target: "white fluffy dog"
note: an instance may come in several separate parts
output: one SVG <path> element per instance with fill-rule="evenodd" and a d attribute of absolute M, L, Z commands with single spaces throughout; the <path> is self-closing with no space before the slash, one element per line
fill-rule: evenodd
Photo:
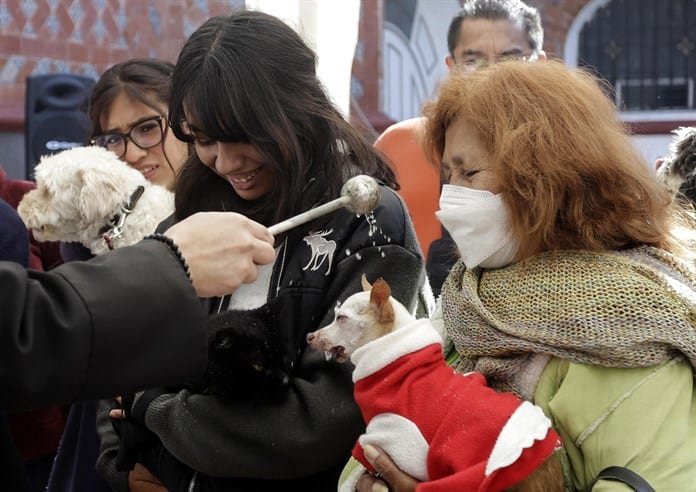
<path fill-rule="evenodd" d="M 133 244 L 154 231 L 159 223 L 174 211 L 173 193 L 162 187 L 151 183 L 138 171 L 130 167 L 105 148 L 94 146 L 72 148 L 49 156 L 44 156 L 35 168 L 35 179 L 38 187 L 26 194 L 18 205 L 18 213 L 38 241 L 80 242 L 97 255 L 112 249 Z"/>

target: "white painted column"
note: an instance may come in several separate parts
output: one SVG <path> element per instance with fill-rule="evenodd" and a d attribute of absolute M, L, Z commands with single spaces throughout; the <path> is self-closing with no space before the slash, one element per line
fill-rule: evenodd
<path fill-rule="evenodd" d="M 266 12 L 282 19 L 294 28 L 316 52 L 318 57 L 317 74 L 333 101 L 347 118 L 350 110 L 350 87 L 353 59 L 358 36 L 360 0 L 246 0 L 247 8 Z"/>

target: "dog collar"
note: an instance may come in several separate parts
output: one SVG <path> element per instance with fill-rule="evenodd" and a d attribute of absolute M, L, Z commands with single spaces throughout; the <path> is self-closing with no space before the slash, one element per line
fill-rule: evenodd
<path fill-rule="evenodd" d="M 123 232 L 123 227 L 127 216 L 131 214 L 133 210 L 144 191 L 144 185 L 139 185 L 131 195 L 128 201 L 121 205 L 119 210 L 99 231 L 109 250 L 113 250 L 113 244 L 114 240 L 121 236 Z"/>

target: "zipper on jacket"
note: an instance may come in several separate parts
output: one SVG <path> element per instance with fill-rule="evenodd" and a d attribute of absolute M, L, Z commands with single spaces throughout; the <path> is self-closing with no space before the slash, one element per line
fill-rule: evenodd
<path fill-rule="evenodd" d="M 219 314 L 221 312 L 224 301 L 227 296 L 228 295 L 225 295 L 221 297 L 220 296 L 218 306 L 216 312 Z"/>
<path fill-rule="evenodd" d="M 194 473 L 189 484 L 188 489 L 187 487 L 187 492 L 195 492 L 196 488 L 196 480 L 198 472 L 196 471 L 194 471 Z"/>
<path fill-rule="evenodd" d="M 282 253 L 280 266 L 277 275 L 277 281 L 276 285 L 275 296 L 277 296 L 279 292 L 283 272 L 285 264 L 288 238 L 287 239 L 287 235 L 283 242 L 282 249 Z"/>

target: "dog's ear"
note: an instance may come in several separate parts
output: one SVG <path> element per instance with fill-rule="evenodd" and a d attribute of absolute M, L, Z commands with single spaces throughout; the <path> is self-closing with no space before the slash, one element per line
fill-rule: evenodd
<path fill-rule="evenodd" d="M 373 284 L 370 296 L 370 302 L 377 307 L 379 314 L 378 321 L 381 323 L 388 323 L 394 321 L 394 313 L 392 305 L 388 302 L 391 294 L 391 290 L 387 282 L 380 278 Z"/>
<path fill-rule="evenodd" d="M 372 288 L 372 286 L 367 279 L 365 274 L 363 273 L 361 278 L 361 282 L 363 290 L 364 291 L 370 291 Z"/>
<path fill-rule="evenodd" d="M 100 223 L 110 218 L 116 211 L 117 206 L 114 202 L 114 197 L 118 197 L 119 203 L 124 194 L 124 190 L 120 190 L 115 177 L 113 177 L 108 169 L 101 169 L 98 167 L 88 167 L 90 168 L 78 170 L 77 177 L 80 181 L 81 187 L 79 194 L 78 202 L 80 213 L 84 221 L 88 223 Z"/>

